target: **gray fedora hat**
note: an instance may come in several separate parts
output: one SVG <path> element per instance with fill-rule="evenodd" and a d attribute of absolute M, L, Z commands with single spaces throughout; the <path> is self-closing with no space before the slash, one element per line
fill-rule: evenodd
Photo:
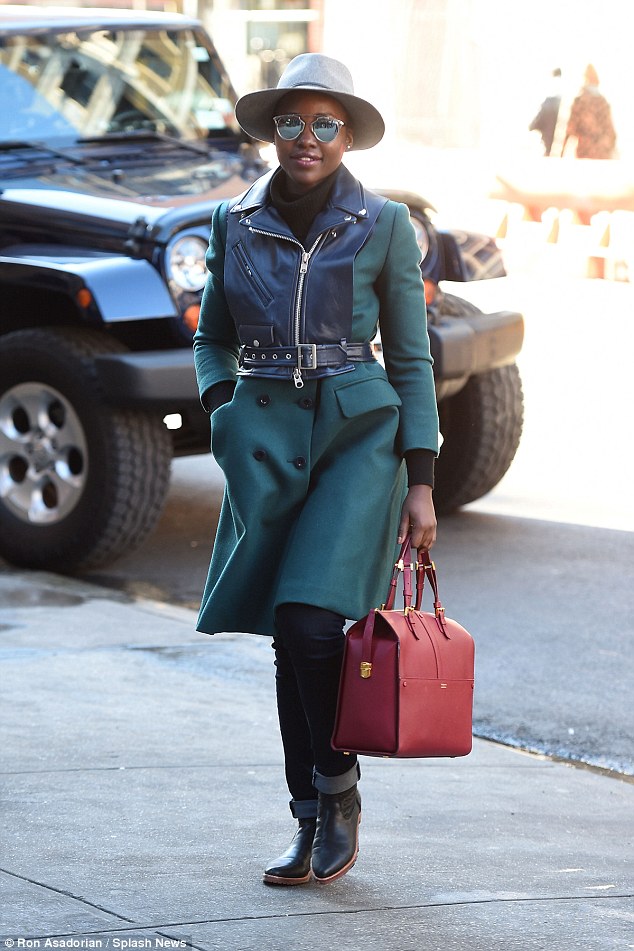
<path fill-rule="evenodd" d="M 353 149 L 368 149 L 377 144 L 383 136 L 385 129 L 384 122 L 378 110 L 367 101 L 354 95 L 352 76 L 346 66 L 338 60 L 316 53 L 305 53 L 297 56 L 288 64 L 281 76 L 276 88 L 256 91 L 242 96 L 235 106 L 236 117 L 243 130 L 256 139 L 268 142 L 274 142 L 274 127 L 273 118 L 277 113 L 278 104 L 291 90 L 319 91 L 332 97 L 342 104 L 349 116 L 353 132 Z"/>

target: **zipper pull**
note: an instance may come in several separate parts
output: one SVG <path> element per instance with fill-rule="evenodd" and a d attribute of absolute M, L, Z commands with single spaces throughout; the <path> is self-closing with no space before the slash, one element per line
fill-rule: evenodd
<path fill-rule="evenodd" d="M 306 251 L 302 251 L 302 259 L 300 267 L 300 274 L 304 274 L 307 272 L 310 255 L 310 253 Z"/>
<path fill-rule="evenodd" d="M 301 370 L 297 366 L 293 371 L 293 380 L 294 384 L 297 389 L 303 388 L 304 382 L 302 377 Z"/>

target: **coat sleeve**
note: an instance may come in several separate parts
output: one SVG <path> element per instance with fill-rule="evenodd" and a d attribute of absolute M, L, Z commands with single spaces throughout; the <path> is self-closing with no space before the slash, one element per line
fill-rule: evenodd
<path fill-rule="evenodd" d="M 379 320 L 385 365 L 389 380 L 396 390 L 401 400 L 398 450 L 402 454 L 412 449 L 428 449 L 438 454 L 438 417 L 427 324 L 424 286 L 420 266 L 420 252 L 406 205 L 387 203 L 394 211 L 391 234 L 384 263 L 376 283 L 380 301 L 380 313 Z"/>
<path fill-rule="evenodd" d="M 212 219 L 210 240 L 206 258 L 208 276 L 202 298 L 198 327 L 193 340 L 195 366 L 200 398 L 214 385 L 223 381 L 235 381 L 237 369 L 240 344 L 234 322 L 229 311 L 224 290 L 224 265 L 226 241 L 226 222 L 227 204 L 223 203 L 215 209 Z"/>

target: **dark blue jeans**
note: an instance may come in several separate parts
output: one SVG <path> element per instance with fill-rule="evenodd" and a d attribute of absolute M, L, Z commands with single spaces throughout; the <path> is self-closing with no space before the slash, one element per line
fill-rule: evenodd
<path fill-rule="evenodd" d="M 297 818 L 316 814 L 317 791 L 329 793 L 341 792 L 353 785 L 358 777 L 357 757 L 334 751 L 331 745 L 345 637 L 343 630 L 345 618 L 336 613 L 309 605 L 289 603 L 278 606 L 276 614 L 277 633 L 272 645 L 275 652 L 277 706 L 285 758 L 286 779 L 292 798 L 291 809 Z"/>

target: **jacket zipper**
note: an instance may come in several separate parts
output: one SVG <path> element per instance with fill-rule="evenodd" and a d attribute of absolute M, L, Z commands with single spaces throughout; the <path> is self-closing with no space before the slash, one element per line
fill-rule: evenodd
<path fill-rule="evenodd" d="M 265 305 L 269 304 L 273 298 L 251 261 L 242 243 L 241 241 L 233 248 L 238 262 L 254 285 L 259 297 Z"/>
<path fill-rule="evenodd" d="M 311 257 L 331 229 L 327 229 L 318 235 L 311 247 L 307 252 L 299 241 L 286 235 L 258 229 L 250 226 L 250 232 L 288 241 L 298 246 L 301 250 L 301 257 L 300 268 L 295 291 L 294 324 L 293 328 L 294 336 L 294 344 L 297 348 L 300 343 L 301 317 L 304 284 Z M 302 388 L 304 383 L 300 366 L 298 364 L 293 371 L 293 381 L 296 388 Z"/>

